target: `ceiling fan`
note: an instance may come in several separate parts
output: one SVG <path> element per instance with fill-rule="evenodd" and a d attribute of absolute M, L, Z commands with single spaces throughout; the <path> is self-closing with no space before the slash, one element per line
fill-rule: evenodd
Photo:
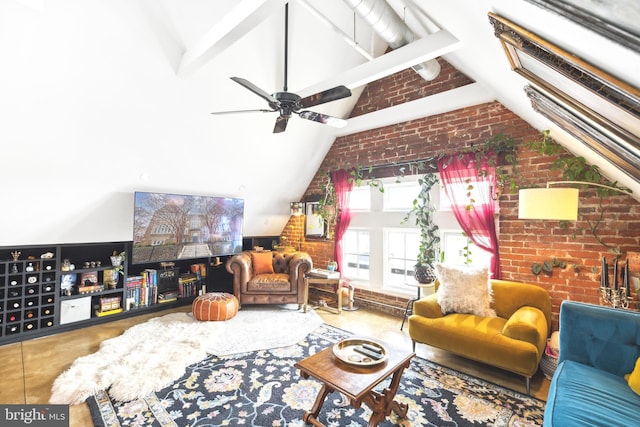
<path fill-rule="evenodd" d="M 307 108 L 326 103 L 351 96 L 351 90 L 342 85 L 302 98 L 298 95 L 288 91 L 287 84 L 288 49 L 288 4 L 285 5 L 284 70 L 284 84 L 283 91 L 270 94 L 247 80 L 239 77 L 231 77 L 231 79 L 267 101 L 270 109 L 258 109 L 215 112 L 211 113 L 215 115 L 251 112 L 279 112 L 274 128 L 273 133 L 285 132 L 289 117 L 295 114 L 304 119 L 309 120 L 339 128 L 343 127 L 347 124 L 345 120 L 321 113 L 305 110 Z"/>

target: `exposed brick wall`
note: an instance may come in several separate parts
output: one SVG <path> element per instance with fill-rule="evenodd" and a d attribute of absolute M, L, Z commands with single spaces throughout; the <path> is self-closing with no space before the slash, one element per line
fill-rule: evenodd
<path fill-rule="evenodd" d="M 519 143 L 519 168 L 521 186 L 541 186 L 549 180 L 561 180 L 561 172 L 550 170 L 554 158 L 542 156 L 526 147 L 526 142 L 540 138 L 540 133 L 497 101 L 342 137 L 335 141 L 304 195 L 321 194 L 321 185 L 329 171 L 357 166 L 366 167 L 427 158 L 443 153 L 453 153 L 483 142 L 497 134 L 505 134 Z M 536 284 L 548 290 L 552 298 L 555 330 L 557 325 L 560 302 L 566 299 L 587 302 L 598 303 L 601 258 L 606 255 L 610 263 L 614 258 L 588 231 L 588 221 L 596 221 L 599 215 L 598 199 L 594 190 L 581 191 L 579 221 L 569 223 L 569 228 L 561 228 L 559 221 L 523 221 L 517 219 L 517 194 L 503 194 L 500 199 L 499 233 L 501 265 L 503 278 Z M 355 108 L 353 115 L 361 114 L 431 93 L 470 83 L 468 79 L 440 59 L 444 72 L 433 82 L 424 82 L 411 71 L 404 71 L 370 84 Z M 616 195 L 606 199 L 603 204 L 606 211 L 598 236 L 607 244 L 619 246 L 623 252 L 640 250 L 640 203 L 627 195 Z M 310 253 L 316 266 L 326 269 L 326 262 L 332 259 L 334 245 L 332 241 L 304 240 L 302 230 L 302 248 Z M 566 269 L 554 268 L 551 276 L 543 274 L 536 276 L 531 272 L 531 263 L 550 260 L 554 257 L 567 263 Z M 398 307 L 395 313 L 400 312 L 407 300 L 358 290 L 355 296 Z M 401 88 L 415 88 L 401 97 L 390 97 L 386 94 L 394 94 Z"/>
<path fill-rule="evenodd" d="M 441 71 L 437 79 L 431 82 L 422 79 L 417 73 L 410 69 L 394 74 L 368 84 L 364 90 L 357 104 L 351 113 L 350 118 L 365 114 L 399 104 L 418 99 L 472 83 L 473 81 L 457 70 L 444 60 L 440 59 Z"/>

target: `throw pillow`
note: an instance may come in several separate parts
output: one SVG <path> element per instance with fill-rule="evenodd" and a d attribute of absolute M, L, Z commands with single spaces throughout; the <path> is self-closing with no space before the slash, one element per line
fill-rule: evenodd
<path fill-rule="evenodd" d="M 273 263 L 273 256 L 271 252 L 251 252 L 252 263 L 253 269 L 255 275 L 262 274 L 270 274 L 274 273 Z"/>
<path fill-rule="evenodd" d="M 627 380 L 630 387 L 635 393 L 640 395 L 640 358 L 638 358 L 635 365 L 634 369 L 631 374 L 624 375 L 626 380 Z"/>
<path fill-rule="evenodd" d="M 462 313 L 473 314 L 486 317 L 496 317 L 496 313 L 491 307 L 492 298 L 488 267 L 477 270 L 472 270 L 456 267 L 443 265 L 439 263 L 435 265 L 435 272 L 439 285 L 436 293 L 437 301 L 441 308 L 443 314 L 452 313 Z"/>

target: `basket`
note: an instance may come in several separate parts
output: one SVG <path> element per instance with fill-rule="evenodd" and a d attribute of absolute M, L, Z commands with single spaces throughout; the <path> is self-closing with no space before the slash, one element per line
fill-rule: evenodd
<path fill-rule="evenodd" d="M 540 362 L 540 367 L 544 375 L 547 379 L 551 380 L 556 369 L 558 364 L 558 356 L 553 354 L 548 342 Z"/>

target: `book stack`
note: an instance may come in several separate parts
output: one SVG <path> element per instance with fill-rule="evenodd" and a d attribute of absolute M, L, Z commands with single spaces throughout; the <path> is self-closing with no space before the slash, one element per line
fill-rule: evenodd
<path fill-rule="evenodd" d="M 198 277 L 194 274 L 189 273 L 185 273 L 180 275 L 179 280 L 178 297 L 183 298 L 192 297 L 197 295 L 197 287 Z"/>
<path fill-rule="evenodd" d="M 332 271 L 324 269 L 318 269 L 316 268 L 309 271 L 308 276 L 311 277 L 326 279 L 339 279 L 340 277 L 340 273 L 336 271 Z"/>
<path fill-rule="evenodd" d="M 128 276 L 126 280 L 126 292 L 125 309 L 128 310 L 145 307 L 155 304 L 158 300 L 157 285 L 156 281 L 157 277 L 153 270 L 149 271 L 145 270 L 141 275 L 132 276 Z"/>

